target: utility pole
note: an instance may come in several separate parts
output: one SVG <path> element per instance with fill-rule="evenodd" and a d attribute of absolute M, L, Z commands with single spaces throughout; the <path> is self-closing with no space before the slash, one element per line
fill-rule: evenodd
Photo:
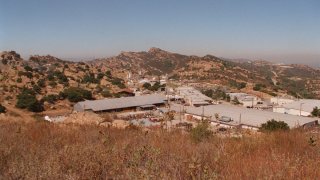
<path fill-rule="evenodd" d="M 180 105 L 180 124 L 182 121 L 182 115 L 181 106 L 183 105 Z"/>
<path fill-rule="evenodd" d="M 202 106 L 202 118 L 201 119 L 203 123 L 204 117 L 204 106 Z"/>
<path fill-rule="evenodd" d="M 300 115 L 301 117 L 302 106 L 304 103 L 300 103 Z"/>

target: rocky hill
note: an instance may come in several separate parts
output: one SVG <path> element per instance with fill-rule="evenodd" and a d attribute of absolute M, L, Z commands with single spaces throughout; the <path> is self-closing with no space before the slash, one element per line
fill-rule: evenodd
<path fill-rule="evenodd" d="M 188 56 L 169 52 L 156 48 L 152 48 L 146 52 L 123 52 L 117 56 L 93 61 L 91 63 L 109 67 L 120 70 L 129 71 L 134 75 L 140 74 L 157 76 L 167 74 L 172 80 L 181 80 L 187 82 L 205 82 L 224 85 L 237 89 L 241 89 L 249 91 L 254 89 L 260 93 L 275 95 L 279 93 L 287 93 L 294 96 L 304 98 L 320 98 L 319 89 L 320 72 L 319 69 L 314 69 L 305 65 L 299 65 L 295 64 L 289 65 L 282 65 L 276 64 L 266 61 L 240 61 L 238 62 L 225 60 L 211 55 L 207 55 L 202 57 L 196 56 Z"/>
<path fill-rule="evenodd" d="M 19 100 L 20 95 L 25 93 L 44 104 L 44 110 L 57 109 L 71 109 L 72 103 L 78 100 L 87 99 L 84 95 L 87 90 L 93 95 L 89 98 L 97 99 L 108 97 L 116 97 L 120 96 L 119 91 L 127 87 L 143 88 L 136 83 L 143 78 L 156 79 L 160 76 L 164 76 L 172 82 L 176 82 L 182 84 L 190 83 L 207 84 L 214 84 L 228 87 L 233 91 L 239 91 L 252 93 L 261 96 L 274 96 L 278 94 L 288 94 L 299 97 L 308 98 L 320 98 L 320 70 L 311 68 L 304 65 L 279 65 L 264 61 L 240 62 L 228 61 L 211 55 L 207 55 L 202 57 L 196 56 L 189 56 L 173 53 L 156 48 L 152 48 L 148 51 L 138 52 L 122 52 L 117 56 L 84 62 L 72 62 L 63 60 L 49 55 L 45 56 L 32 56 L 27 60 L 23 60 L 19 54 L 14 51 L 5 51 L 0 54 L 0 103 L 5 102 L 14 106 Z M 67 95 L 80 97 L 79 99 Z"/>

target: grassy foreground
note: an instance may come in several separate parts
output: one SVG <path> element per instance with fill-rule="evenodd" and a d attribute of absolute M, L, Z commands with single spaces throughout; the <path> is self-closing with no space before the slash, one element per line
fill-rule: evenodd
<path fill-rule="evenodd" d="M 213 137 L 201 143 L 194 143 L 188 133 L 174 132 L 152 132 L 146 133 L 139 130 L 128 130 L 108 129 L 103 127 L 93 126 L 51 124 L 43 122 L 32 122 L 28 123 L 0 121 L 0 179 L 104 179 L 108 178 L 119 179 L 318 179 L 320 175 L 320 150 L 319 141 L 311 145 L 309 139 L 312 135 L 302 131 L 281 132 L 241 138 L 223 138 Z"/>

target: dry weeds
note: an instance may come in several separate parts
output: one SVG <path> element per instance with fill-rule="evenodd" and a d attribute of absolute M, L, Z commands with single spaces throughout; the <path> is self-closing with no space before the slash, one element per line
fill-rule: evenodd
<path fill-rule="evenodd" d="M 223 138 L 213 137 L 204 142 L 196 144 L 191 140 L 188 134 L 177 132 L 168 132 L 158 131 L 146 133 L 138 130 L 127 130 L 111 129 L 94 125 L 54 124 L 43 122 L 37 122 L 31 123 L 0 121 L 0 179 L 104 179 L 108 178 L 121 179 L 318 179 L 320 175 L 320 142 L 311 145 L 309 139 L 311 135 L 302 131 L 281 132 L 241 138 Z"/>

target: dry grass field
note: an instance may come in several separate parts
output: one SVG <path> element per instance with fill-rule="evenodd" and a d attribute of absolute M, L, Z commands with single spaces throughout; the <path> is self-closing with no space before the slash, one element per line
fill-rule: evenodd
<path fill-rule="evenodd" d="M 193 141 L 188 133 L 157 131 L 147 133 L 136 129 L 120 130 L 94 126 L 52 124 L 44 122 L 16 122 L 0 121 L 0 179 L 318 179 L 320 175 L 320 140 L 312 143 L 309 138 L 314 136 L 314 140 L 319 139 L 319 135 L 313 135 L 305 131 L 297 130 L 258 135 L 240 138 L 221 138 L 214 136 L 199 143 Z"/>

